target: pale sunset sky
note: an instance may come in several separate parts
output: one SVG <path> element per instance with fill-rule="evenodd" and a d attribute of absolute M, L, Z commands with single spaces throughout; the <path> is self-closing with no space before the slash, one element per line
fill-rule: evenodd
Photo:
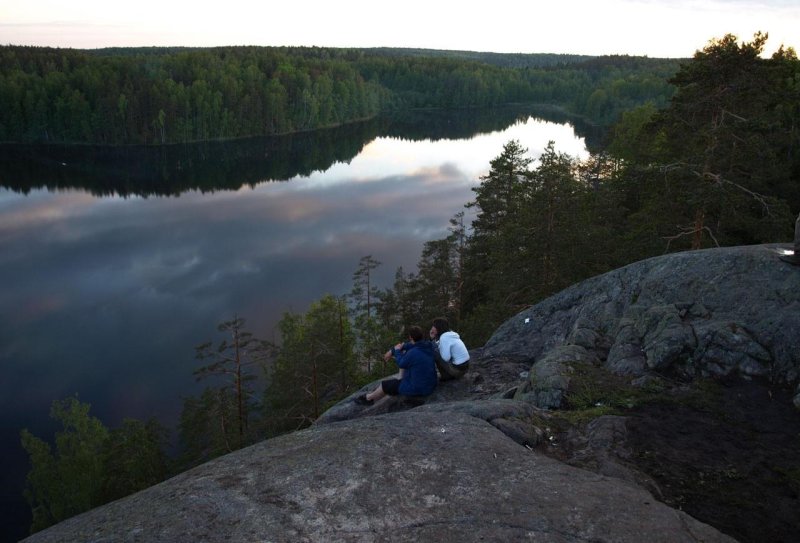
<path fill-rule="evenodd" d="M 351 47 L 402 47 L 522 53 L 622 54 L 688 58 L 712 39 L 731 33 L 748 42 L 756 31 L 770 33 L 765 53 L 769 54 L 782 44 L 800 49 L 800 0 L 515 0 L 494 0 L 480 3 L 428 0 L 407 0 L 399 4 L 357 0 L 204 1 L 139 0 L 135 2 L 118 2 L 111 0 L 0 0 L 0 44 L 46 46 L 68 48 L 100 48 L 114 46 L 220 46 L 229 45 Z"/>

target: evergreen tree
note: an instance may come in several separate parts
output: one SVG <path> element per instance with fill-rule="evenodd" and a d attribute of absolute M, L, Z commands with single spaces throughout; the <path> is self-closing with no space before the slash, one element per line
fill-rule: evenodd
<path fill-rule="evenodd" d="M 324 406 L 334 398 L 340 397 L 350 388 L 355 376 L 355 368 L 353 352 L 354 339 L 347 316 L 347 311 L 343 300 L 331 295 L 327 295 L 310 306 L 304 320 L 304 339 L 308 354 L 306 358 L 309 369 L 309 383 L 306 389 L 310 391 L 312 403 L 312 415 L 315 420 L 322 413 Z"/>
<path fill-rule="evenodd" d="M 767 60 L 760 57 L 767 38 L 765 34 L 756 33 L 752 42 L 738 43 L 736 37 L 730 34 L 713 41 L 684 65 L 671 81 L 676 87 L 676 92 L 668 108 L 658 113 L 643 130 L 648 145 L 636 157 L 637 174 L 649 185 L 647 199 L 636 217 L 636 221 L 649 221 L 658 216 L 668 218 L 657 231 L 671 249 L 765 242 L 779 238 L 790 218 L 785 204 L 775 192 L 776 187 L 788 187 L 792 161 L 785 160 L 791 136 L 776 114 L 785 99 L 785 71 L 775 69 L 778 64 L 785 70 L 784 60 Z"/>
<path fill-rule="evenodd" d="M 450 234 L 447 239 L 451 244 L 452 249 L 450 265 L 454 273 L 453 296 L 450 302 L 448 314 L 450 318 L 451 325 L 457 328 L 460 322 L 463 306 L 464 262 L 466 249 L 467 233 L 464 221 L 464 213 L 462 210 L 449 220 L 449 228 Z"/>
<path fill-rule="evenodd" d="M 170 473 L 170 462 L 165 452 L 167 444 L 168 431 L 154 417 L 145 422 L 126 417 L 121 427 L 111 430 L 102 457 L 105 474 L 102 487 L 102 501 L 107 502 L 120 498 L 158 483 L 166 479 Z"/>
<path fill-rule="evenodd" d="M 239 439 L 237 424 L 237 402 L 230 388 L 218 388 L 206 387 L 198 397 L 191 396 L 185 399 L 178 424 L 178 432 L 181 449 L 181 457 L 178 462 L 184 469 L 236 450 Z"/>
<path fill-rule="evenodd" d="M 462 328 L 469 334 L 473 341 L 486 339 L 492 325 L 503 320 L 518 310 L 523 294 L 520 290 L 522 278 L 516 271 L 520 252 L 528 250 L 519 242 L 522 235 L 521 213 L 524 207 L 532 175 L 529 169 L 532 160 L 518 141 L 512 140 L 505 145 L 501 154 L 490 162 L 490 171 L 473 190 L 476 194 L 475 201 L 466 205 L 478 209 L 465 255 L 464 303 L 470 308 L 471 316 Z"/>
<path fill-rule="evenodd" d="M 519 275 L 525 278 L 525 284 L 519 286 L 520 302 L 533 303 L 562 289 L 581 276 L 582 257 L 592 249 L 585 242 L 585 235 L 590 227 L 589 217 L 583 213 L 583 200 L 586 188 L 577 179 L 577 165 L 570 156 L 556 151 L 551 140 L 539 160 L 539 165 L 532 173 L 528 192 L 525 196 L 525 206 L 520 222 L 522 226 L 519 236 Z"/>
<path fill-rule="evenodd" d="M 24 494 L 31 507 L 33 517 L 31 532 L 36 532 L 60 521 L 102 504 L 102 490 L 104 474 L 103 457 L 104 448 L 109 436 L 109 431 L 98 419 L 89 415 L 90 406 L 74 397 L 61 401 L 54 401 L 49 415 L 61 423 L 62 429 L 55 434 L 55 450 L 46 442 L 34 436 L 26 429 L 21 431 L 22 445 L 30 456 L 31 468 L 28 474 Z"/>
<path fill-rule="evenodd" d="M 269 346 L 266 342 L 255 339 L 251 333 L 244 330 L 244 319 L 237 317 L 230 321 L 222 322 L 217 329 L 230 335 L 230 340 L 224 339 L 215 348 L 210 341 L 196 347 L 196 357 L 200 360 L 210 360 L 210 363 L 195 370 L 194 374 L 198 381 L 213 376 L 221 377 L 223 382 L 220 388 L 230 390 L 236 405 L 236 420 L 237 438 L 234 447 L 239 448 L 245 444 L 248 427 L 248 417 L 253 408 L 254 395 L 251 383 L 256 379 L 256 375 L 252 373 L 253 367 L 263 363 L 268 355 Z"/>
<path fill-rule="evenodd" d="M 31 465 L 24 494 L 31 507 L 33 518 L 30 532 L 36 532 L 60 521 L 113 500 L 130 494 L 164 480 L 171 472 L 165 449 L 167 431 L 154 419 L 144 423 L 134 419 L 126 419 L 121 428 L 109 430 L 96 418 L 89 415 L 90 405 L 73 398 L 53 402 L 50 415 L 63 426 L 55 435 L 55 448 L 45 441 L 33 435 L 26 429 L 21 432 L 22 447 L 29 453 Z"/>
<path fill-rule="evenodd" d="M 376 310 L 378 321 L 382 329 L 386 331 L 388 344 L 392 344 L 391 338 L 393 333 L 400 337 L 407 323 L 421 322 L 422 302 L 417 296 L 415 288 L 417 281 L 415 274 L 406 274 L 402 266 L 396 270 L 394 282 L 391 287 L 378 292 Z"/>
<path fill-rule="evenodd" d="M 456 237 L 449 237 L 444 239 L 429 241 L 424 244 L 421 256 L 418 265 L 418 272 L 413 285 L 414 296 L 419 300 L 420 308 L 418 318 L 410 322 L 423 324 L 428 323 L 438 316 L 446 316 L 449 320 L 455 317 L 458 292 L 458 278 Z"/>
<path fill-rule="evenodd" d="M 472 342 L 481 343 L 506 318 L 577 281 L 604 271 L 619 259 L 614 232 L 623 216 L 620 200 L 614 189 L 618 169 L 612 160 L 597 155 L 583 165 L 568 155 L 556 151 L 551 141 L 544 151 L 535 170 L 528 169 L 532 161 L 516 142 L 510 142 L 499 157 L 493 161 L 490 172 L 475 189 L 477 197 L 471 205 L 479 209 L 465 248 L 465 321 L 460 328 Z"/>
<path fill-rule="evenodd" d="M 344 301 L 329 294 L 311 305 L 306 315 L 286 313 L 278 324 L 281 335 L 280 345 L 276 349 L 274 365 L 265 394 L 265 417 L 269 419 L 270 433 L 277 433 L 302 427 L 316 419 L 330 402 L 346 394 L 350 389 L 356 378 L 354 351 L 354 336 L 347 318 L 347 312 Z"/>
<path fill-rule="evenodd" d="M 365 366 L 368 374 L 372 369 L 371 362 L 379 357 L 382 352 L 383 343 L 382 339 L 383 335 L 381 328 L 374 316 L 375 305 L 379 289 L 374 281 L 372 272 L 381 265 L 381 261 L 374 259 L 371 254 L 360 258 L 358 269 L 353 273 L 353 287 L 349 296 L 356 337 L 359 362 Z"/>

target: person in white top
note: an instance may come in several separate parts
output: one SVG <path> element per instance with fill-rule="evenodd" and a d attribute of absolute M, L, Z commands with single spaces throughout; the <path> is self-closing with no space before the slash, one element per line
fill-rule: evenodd
<path fill-rule="evenodd" d="M 462 377 L 468 371 L 470 356 L 464 342 L 460 339 L 459 334 L 451 330 L 447 319 L 440 317 L 434 319 L 430 332 L 431 340 L 435 343 L 434 356 L 437 368 L 440 375 L 440 381 L 445 381 Z"/>

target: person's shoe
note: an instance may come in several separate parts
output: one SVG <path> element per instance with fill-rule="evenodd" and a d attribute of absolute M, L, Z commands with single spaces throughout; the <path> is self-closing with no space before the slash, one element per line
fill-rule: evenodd
<path fill-rule="evenodd" d="M 784 255 L 779 255 L 780 260 L 800 267 L 800 255 L 796 252 Z"/>
<path fill-rule="evenodd" d="M 362 394 L 362 395 L 356 397 L 353 401 L 354 403 L 358 405 L 369 406 L 373 405 L 374 401 L 372 400 L 367 399 L 366 394 Z"/>

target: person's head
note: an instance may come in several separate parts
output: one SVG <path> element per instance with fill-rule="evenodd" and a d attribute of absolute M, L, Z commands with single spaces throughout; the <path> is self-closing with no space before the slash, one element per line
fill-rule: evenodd
<path fill-rule="evenodd" d="M 410 326 L 406 328 L 406 336 L 414 342 L 420 342 L 423 338 L 423 333 L 422 329 L 418 326 Z"/>
<path fill-rule="evenodd" d="M 450 330 L 448 320 L 442 317 L 438 317 L 433 320 L 431 332 L 431 336 L 437 339 L 446 332 Z"/>

